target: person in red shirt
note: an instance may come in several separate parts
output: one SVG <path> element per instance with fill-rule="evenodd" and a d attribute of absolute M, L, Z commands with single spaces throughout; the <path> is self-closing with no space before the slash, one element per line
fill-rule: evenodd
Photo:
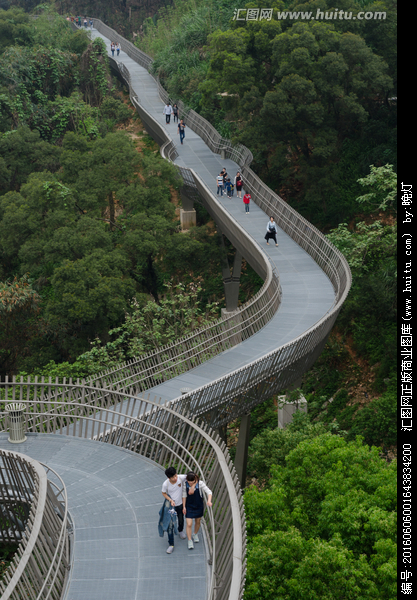
<path fill-rule="evenodd" d="M 248 193 L 246 193 L 243 198 L 243 202 L 245 206 L 245 213 L 249 213 L 249 208 L 251 197 L 252 196 Z"/>

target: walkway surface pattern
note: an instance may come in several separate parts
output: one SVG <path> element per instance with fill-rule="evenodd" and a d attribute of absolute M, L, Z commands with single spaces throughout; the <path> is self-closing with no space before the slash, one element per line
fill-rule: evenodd
<path fill-rule="evenodd" d="M 199 542 L 192 551 L 187 549 L 187 541 L 175 536 L 175 552 L 170 555 L 166 554 L 167 536 L 159 537 L 157 528 L 159 511 L 162 504 L 161 487 L 165 477 L 162 469 L 154 463 L 128 451 L 103 443 L 51 434 L 27 434 L 27 441 L 20 444 L 12 444 L 7 441 L 8 434 L 0 432 L 0 448 L 23 453 L 50 466 L 62 477 L 67 489 L 69 509 L 74 525 L 74 551 L 68 600 L 160 600 L 171 597 L 173 589 L 177 598 L 187 598 L 191 588 L 193 600 L 204 600 L 207 596 L 207 562 L 204 539 Z"/>
<path fill-rule="evenodd" d="M 207 581 L 207 562 L 203 543 L 198 544 L 193 552 L 187 551 L 186 542 L 177 539 L 174 555 L 166 555 L 167 541 L 157 535 L 158 512 L 161 505 L 161 485 L 165 475 L 158 466 L 129 452 L 101 443 L 61 436 L 29 434 L 26 443 L 15 445 L 7 443 L 7 434 L 0 434 L 0 447 L 21 452 L 48 464 L 58 472 L 67 486 L 70 512 L 75 524 L 74 562 L 69 596 L 70 600 L 160 600 L 172 595 L 200 600 L 206 597 Z M 213 192 L 213 197 L 225 207 L 236 221 L 260 244 L 279 273 L 282 290 L 282 302 L 278 312 L 265 328 L 244 342 L 196 368 L 149 391 L 166 401 L 179 397 L 181 387 L 196 388 L 234 371 L 289 342 L 314 325 L 332 307 L 335 297 L 333 288 L 328 278 L 307 253 L 281 231 L 278 235 L 279 247 L 265 245 L 264 237 L 269 217 L 252 202 L 246 215 L 242 199 L 217 196 L 215 178 L 224 166 L 233 178 L 240 167 L 236 164 L 213 153 L 193 131 L 187 128 L 184 146 L 180 146 L 176 123 L 164 124 L 163 108 L 154 79 L 132 59 L 122 52 L 118 58 L 129 69 L 133 87 L 143 107 L 163 125 L 172 139 L 176 140 L 178 153 L 177 164 L 194 170 Z M 91 35 L 103 37 L 110 55 L 110 41 L 94 30 Z"/>
<path fill-rule="evenodd" d="M 216 196 L 216 177 L 224 166 L 233 179 L 240 167 L 231 160 L 222 160 L 220 156 L 212 152 L 196 133 L 187 128 L 184 145 L 180 145 L 177 125 L 172 122 L 166 126 L 163 111 L 164 104 L 160 99 L 155 81 L 147 71 L 122 51 L 115 59 L 125 65 L 130 73 L 132 86 L 141 104 L 166 130 L 175 143 L 179 155 L 175 162 L 180 166 L 192 168 L 213 192 L 213 198 L 217 199 L 232 216 L 263 248 L 279 274 L 282 290 L 282 302 L 279 310 L 266 327 L 242 343 L 195 368 L 148 391 L 165 401 L 171 400 L 181 395 L 180 389 L 184 387 L 195 389 L 246 365 L 294 339 L 312 326 L 332 308 L 335 298 L 333 287 L 329 279 L 312 258 L 285 233 L 279 229 L 278 237 L 279 247 L 275 247 L 272 240 L 267 247 L 264 237 L 269 217 L 253 201 L 250 206 L 250 213 L 246 215 L 242 199 Z M 106 44 L 110 56 L 110 41 L 97 31 L 92 31 L 92 37 L 100 36 Z"/>

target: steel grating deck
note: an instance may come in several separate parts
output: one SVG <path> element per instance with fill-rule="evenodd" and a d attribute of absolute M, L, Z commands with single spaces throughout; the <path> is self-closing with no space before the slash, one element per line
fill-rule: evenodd
<path fill-rule="evenodd" d="M 159 466 L 127 451 L 101 443 L 66 436 L 29 434 L 24 444 L 7 443 L 7 434 L 0 434 L 0 446 L 26 454 L 49 465 L 59 473 L 67 487 L 70 512 L 75 524 L 74 560 L 68 597 L 72 600 L 160 600 L 173 592 L 183 597 L 193 594 L 193 600 L 205 599 L 207 595 L 207 557 L 204 543 L 197 544 L 194 551 L 188 551 L 186 542 L 177 538 L 173 555 L 166 555 L 167 538 L 160 538 L 157 531 L 158 513 L 162 502 L 161 487 L 165 475 Z M 233 178 L 239 168 L 237 164 L 212 152 L 195 132 L 187 128 L 183 147 L 179 143 L 176 123 L 166 125 L 156 84 L 147 71 L 122 51 L 117 60 L 124 63 L 130 73 L 132 85 L 142 105 L 166 130 L 175 143 L 179 155 L 175 162 L 180 166 L 192 168 L 213 191 L 213 195 L 241 226 L 261 245 L 279 274 L 282 291 L 281 307 L 265 328 L 240 344 L 197 367 L 148 391 L 165 402 L 180 396 L 182 387 L 195 389 L 246 365 L 293 340 L 311 327 L 333 307 L 335 295 L 331 281 L 310 256 L 279 228 L 278 237 L 279 247 L 265 245 L 264 236 L 269 217 L 252 201 L 249 214 L 245 213 L 242 199 L 217 196 L 215 178 L 224 166 Z M 103 37 L 110 56 L 110 41 L 95 30 L 90 35 Z"/>
<path fill-rule="evenodd" d="M 19 444 L 10 444 L 6 433 L 0 433 L 0 447 L 25 454 L 50 466 L 61 476 L 67 488 L 69 511 L 74 524 L 74 539 L 73 564 L 67 600 L 160 600 L 169 596 L 173 589 L 178 597 L 185 598 L 192 588 L 193 600 L 203 600 L 207 597 L 208 571 L 205 543 L 202 535 L 192 551 L 187 549 L 187 541 L 175 536 L 175 552 L 170 555 L 166 554 L 168 536 L 158 537 L 158 514 L 163 500 L 161 489 L 165 476 L 161 467 L 129 451 L 103 443 L 53 434 L 27 434 L 27 441 Z"/>
<path fill-rule="evenodd" d="M 176 123 L 165 124 L 165 117 L 162 113 L 164 105 L 159 96 L 155 81 L 147 71 L 122 51 L 116 59 L 127 67 L 130 73 L 132 86 L 141 104 L 166 130 L 175 143 L 179 157 L 174 162 L 180 166 L 192 168 L 213 191 L 213 195 L 241 226 L 260 244 L 279 274 L 282 291 L 282 301 L 278 311 L 266 327 L 245 341 L 186 373 L 148 390 L 152 400 L 154 396 L 165 402 L 181 396 L 180 389 L 184 387 L 195 389 L 246 365 L 294 339 L 311 327 L 331 309 L 335 300 L 334 289 L 328 277 L 314 261 L 311 256 L 279 228 L 278 238 L 279 248 L 274 247 L 273 241 L 267 247 L 264 237 L 269 217 L 252 201 L 250 205 L 250 213 L 246 215 L 242 199 L 216 196 L 216 177 L 224 166 L 233 178 L 239 169 L 238 165 L 229 159 L 222 160 L 220 156 L 212 152 L 196 133 L 187 128 L 184 145 L 180 146 Z M 91 35 L 100 37 L 105 41 L 110 56 L 110 41 L 95 29 Z"/>

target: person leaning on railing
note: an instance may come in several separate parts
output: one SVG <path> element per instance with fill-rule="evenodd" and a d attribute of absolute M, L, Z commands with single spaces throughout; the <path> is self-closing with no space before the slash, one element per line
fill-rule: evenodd
<path fill-rule="evenodd" d="M 186 533 L 188 541 L 188 549 L 194 549 L 194 542 L 199 542 L 199 538 L 198 533 L 204 512 L 204 508 L 203 491 L 208 494 L 207 506 L 212 507 L 212 492 L 204 482 L 200 481 L 197 475 L 193 472 L 189 472 L 183 484 L 183 512 L 186 518 Z M 193 518 L 195 520 L 194 531 L 192 535 L 192 524 Z"/>

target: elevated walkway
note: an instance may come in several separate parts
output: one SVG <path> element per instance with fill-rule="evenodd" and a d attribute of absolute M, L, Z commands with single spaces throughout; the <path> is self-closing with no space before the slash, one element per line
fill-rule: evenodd
<path fill-rule="evenodd" d="M 161 100 L 155 80 L 146 70 L 122 51 L 115 60 L 124 64 L 130 75 L 131 85 L 141 105 L 166 131 L 175 144 L 178 155 L 174 162 L 180 166 L 192 168 L 213 193 L 213 201 L 218 202 L 245 231 L 260 245 L 279 275 L 282 292 L 281 306 L 266 327 L 245 341 L 179 376 L 147 390 L 151 395 L 160 398 L 165 402 L 179 397 L 181 388 L 196 389 L 250 364 L 295 339 L 313 326 L 333 308 L 335 303 L 335 292 L 331 281 L 308 253 L 280 229 L 277 237 L 279 245 L 277 249 L 272 241 L 267 247 L 264 237 L 269 217 L 252 201 L 250 207 L 250 213 L 246 215 L 242 199 L 221 197 L 216 194 L 216 177 L 224 166 L 233 178 L 241 168 L 230 159 L 223 159 L 212 151 L 193 130 L 187 127 L 184 145 L 180 146 L 176 123 L 166 124 L 162 113 L 164 104 Z M 110 56 L 110 40 L 96 30 L 91 33 L 92 38 L 99 36 L 105 41 Z"/>
<path fill-rule="evenodd" d="M 157 529 L 159 510 L 162 504 L 161 486 L 165 477 L 162 468 L 150 461 L 129 451 L 107 444 L 65 436 L 28 433 L 26 443 L 10 444 L 6 433 L 0 433 L 0 448 L 23 453 L 52 467 L 62 477 L 67 489 L 69 510 L 74 526 L 73 562 L 70 572 L 67 600 L 160 600 L 170 596 L 173 590 L 183 599 L 192 588 L 195 600 L 207 599 L 208 567 L 204 538 L 192 551 L 188 550 L 186 541 L 175 536 L 175 552 L 170 555 L 166 554 L 167 536 L 159 537 Z"/>

